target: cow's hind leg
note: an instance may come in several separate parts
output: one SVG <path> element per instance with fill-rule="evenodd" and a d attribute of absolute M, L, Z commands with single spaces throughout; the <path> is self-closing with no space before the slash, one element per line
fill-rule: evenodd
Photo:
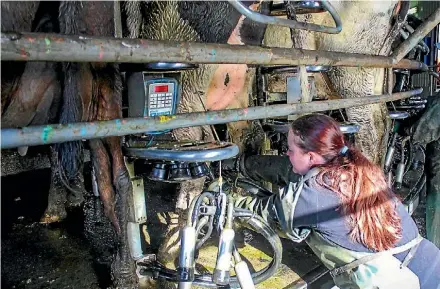
<path fill-rule="evenodd" d="M 136 285 L 135 267 L 129 249 L 129 243 L 127 232 L 127 227 L 130 216 L 134 219 L 132 215 L 134 212 L 130 210 L 130 206 L 132 195 L 132 187 L 130 178 L 124 160 L 122 152 L 121 141 L 120 137 L 109 137 L 104 140 L 111 156 L 111 161 L 113 176 L 113 184 L 116 191 L 116 215 L 118 219 L 120 228 L 119 238 L 120 242 L 116 258 L 112 266 L 112 273 L 117 287 L 132 288 Z M 113 119 L 122 117 L 121 86 L 121 80 L 119 72 L 114 66 L 110 65 L 102 70 L 99 89 L 100 95 L 100 99 L 98 111 L 98 115 L 100 119 Z"/>
<path fill-rule="evenodd" d="M 66 197 L 67 192 L 63 183 L 60 176 L 60 172 L 58 168 L 58 156 L 56 151 L 51 147 L 50 159 L 52 172 L 51 175 L 51 181 L 48 198 L 48 205 L 44 214 L 40 221 L 40 222 L 45 223 L 49 223 L 58 222 L 64 219 L 67 214 L 65 209 Z"/>
<path fill-rule="evenodd" d="M 90 146 L 93 165 L 99 190 L 100 197 L 102 202 L 103 202 L 105 215 L 110 219 L 114 226 L 117 232 L 120 232 L 120 228 L 118 220 L 116 216 L 115 209 L 115 196 L 114 191 L 111 180 L 110 173 L 110 160 L 102 140 L 98 139 L 88 141 Z"/>

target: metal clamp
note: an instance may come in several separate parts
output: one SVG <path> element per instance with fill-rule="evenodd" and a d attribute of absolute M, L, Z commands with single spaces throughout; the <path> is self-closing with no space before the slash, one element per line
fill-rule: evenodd
<path fill-rule="evenodd" d="M 135 158 L 157 160 L 173 161 L 188 162 L 206 162 L 223 160 L 235 157 L 239 152 L 238 146 L 232 143 L 222 142 L 173 142 L 169 143 L 159 144 L 148 147 L 124 147 L 124 152 L 125 156 Z"/>
<path fill-rule="evenodd" d="M 332 34 L 339 34 L 342 30 L 342 23 L 340 17 L 334 8 L 329 2 L 325 1 L 321 1 L 322 7 L 329 12 L 333 19 L 335 23 L 335 27 L 324 26 L 311 23 L 299 22 L 294 20 L 288 19 L 278 18 L 273 16 L 269 16 L 253 11 L 249 9 L 238 0 L 229 0 L 229 2 L 235 9 L 248 18 L 256 22 L 264 24 L 272 24 L 289 27 L 293 29 L 299 29 Z"/>

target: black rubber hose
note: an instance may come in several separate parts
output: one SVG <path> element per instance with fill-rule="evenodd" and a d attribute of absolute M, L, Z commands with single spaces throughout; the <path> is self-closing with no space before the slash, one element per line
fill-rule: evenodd
<path fill-rule="evenodd" d="M 199 215 L 199 208 L 202 202 L 205 197 L 209 199 L 211 205 L 214 205 L 214 197 L 212 193 L 210 192 L 204 192 L 198 197 L 193 209 L 191 217 L 191 223 L 194 224 L 197 219 Z"/>
<path fill-rule="evenodd" d="M 208 230 L 203 238 L 199 240 L 196 245 L 196 250 L 199 250 L 208 239 L 211 235 L 213 231 L 213 227 L 214 217 L 212 214 L 210 217 L 209 215 L 208 225 Z"/>

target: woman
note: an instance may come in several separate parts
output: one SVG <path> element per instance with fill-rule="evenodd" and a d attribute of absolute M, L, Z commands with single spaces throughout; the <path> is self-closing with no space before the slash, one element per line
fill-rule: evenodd
<path fill-rule="evenodd" d="M 241 156 L 235 165 L 242 174 L 257 181 L 269 181 L 282 187 L 279 193 L 266 198 L 248 197 L 237 197 L 236 205 L 256 211 L 268 221 L 275 221 L 284 235 L 296 242 L 305 240 L 315 253 L 331 271 L 335 284 L 342 288 L 409 288 L 436 289 L 440 288 L 440 250 L 427 240 L 420 237 L 416 225 L 401 203 L 388 187 L 381 169 L 372 163 L 355 148 L 347 145 L 337 123 L 328 116 L 315 114 L 302 117 L 293 122 L 288 137 L 288 158 L 279 156 Z"/>

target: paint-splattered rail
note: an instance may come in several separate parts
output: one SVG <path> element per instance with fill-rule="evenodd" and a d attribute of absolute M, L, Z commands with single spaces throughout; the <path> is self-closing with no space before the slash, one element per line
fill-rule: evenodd
<path fill-rule="evenodd" d="M 169 62 L 192 63 L 198 64 L 209 63 L 249 64 L 260 65 L 317 65 L 363 67 L 392 67 L 406 69 L 428 70 L 427 66 L 420 62 L 403 59 L 397 64 L 392 57 L 324 51 L 319 51 L 289 48 L 268 48 L 256 46 L 185 42 L 161 41 L 138 39 L 128 39 L 33 33 L 1 33 L 1 60 L 20 61 L 98 62 L 136 63 L 159 62 Z"/>
<path fill-rule="evenodd" d="M 238 109 L 204 112 L 199 112 L 150 118 L 136 118 L 120 119 L 96 122 L 49 125 L 41 126 L 32 126 L 19 129 L 1 129 L 1 149 L 13 148 L 21 146 L 29 146 L 64 142 L 68 141 L 126 135 L 147 132 L 160 131 L 185 127 L 220 124 L 231 122 L 246 120 L 251 120 L 284 116 L 292 114 L 298 114 L 327 111 L 342 108 L 394 101 L 416 95 L 421 93 L 424 89 L 420 88 L 411 91 L 386 95 L 368 96 L 352 99 L 332 100 L 298 104 L 289 104 L 253 107 L 242 109 Z"/>

